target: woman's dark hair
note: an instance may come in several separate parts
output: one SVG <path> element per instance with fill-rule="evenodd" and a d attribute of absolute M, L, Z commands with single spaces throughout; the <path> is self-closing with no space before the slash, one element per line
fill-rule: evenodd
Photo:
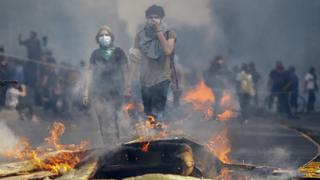
<path fill-rule="evenodd" d="M 146 18 L 150 16 L 151 15 L 155 14 L 160 16 L 161 18 L 165 17 L 165 13 L 163 7 L 162 7 L 158 5 L 154 5 L 150 6 L 146 11 L 145 14 Z"/>

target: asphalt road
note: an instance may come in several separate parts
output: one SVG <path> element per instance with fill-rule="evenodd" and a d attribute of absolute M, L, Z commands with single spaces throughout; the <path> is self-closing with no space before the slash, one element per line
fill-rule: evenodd
<path fill-rule="evenodd" d="M 228 131 L 228 136 L 231 146 L 231 151 L 230 156 L 233 162 L 257 165 L 287 168 L 296 168 L 306 163 L 314 157 L 317 153 L 317 147 L 310 141 L 297 132 L 285 128 L 280 125 L 284 122 L 292 126 L 303 128 L 305 126 L 305 131 L 312 132 L 309 128 L 313 128 L 313 132 L 317 132 L 316 126 L 319 122 L 307 123 L 304 122 L 313 117 L 308 117 L 293 121 L 277 117 L 252 117 L 247 124 L 241 124 L 235 119 L 225 123 L 210 121 L 195 121 L 191 116 L 183 122 L 177 122 L 172 125 L 172 129 L 177 129 L 194 138 L 200 140 L 204 145 L 213 133 L 227 127 Z M 5 112 L 0 112 L 2 121 L 6 123 L 16 137 L 27 137 L 34 146 L 43 145 L 43 139 L 48 136 L 50 125 L 54 122 L 62 119 L 50 118 L 42 115 L 40 123 L 33 123 L 29 121 L 20 121 L 17 116 L 12 112 Z M 65 133 L 61 139 L 61 143 L 72 143 L 79 144 L 83 139 L 91 142 L 91 147 L 95 147 L 100 146 L 101 140 L 99 130 L 97 123 L 84 114 L 80 114 L 72 119 L 65 121 L 66 129 Z M 320 138 L 320 134 L 314 133 L 316 137 Z M 122 132 L 128 130 L 124 126 Z"/>

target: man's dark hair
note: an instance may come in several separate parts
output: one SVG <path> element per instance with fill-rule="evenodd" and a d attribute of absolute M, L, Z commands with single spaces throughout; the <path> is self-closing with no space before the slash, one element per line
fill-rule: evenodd
<path fill-rule="evenodd" d="M 165 17 L 165 13 L 163 7 L 162 7 L 158 5 L 154 5 L 150 6 L 146 11 L 145 14 L 146 18 L 150 16 L 151 15 L 155 14 L 160 16 L 161 18 Z"/>
<path fill-rule="evenodd" d="M 0 52 L 4 53 L 2 52 L 4 52 L 4 47 L 2 46 L 0 46 Z"/>

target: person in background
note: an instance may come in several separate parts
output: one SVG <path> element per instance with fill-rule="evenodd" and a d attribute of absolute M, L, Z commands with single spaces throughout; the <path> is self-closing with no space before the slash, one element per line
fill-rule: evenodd
<path fill-rule="evenodd" d="M 145 15 L 146 21 L 143 29 L 137 33 L 134 43 L 134 47 L 130 49 L 130 62 L 131 68 L 129 78 L 130 88 L 133 77 L 132 78 L 139 66 L 140 74 L 140 78 L 141 92 L 145 115 L 149 116 L 150 115 L 155 117 L 159 121 L 165 121 L 164 115 L 167 99 L 168 92 L 171 80 L 172 71 L 170 66 L 175 47 L 176 35 L 174 31 L 170 30 L 163 20 L 165 13 L 163 7 L 157 5 L 153 5 L 146 9 Z"/>
<path fill-rule="evenodd" d="M 286 84 L 284 78 L 285 77 L 284 74 L 286 73 L 285 68 L 281 61 L 277 61 L 274 69 L 270 71 L 269 76 L 268 86 L 270 89 L 270 93 L 269 97 L 268 104 L 269 109 L 272 109 L 273 104 L 276 97 L 278 99 L 277 107 L 277 111 L 279 114 L 282 110 L 283 111 L 282 105 L 280 100 L 282 91 L 283 93 L 283 88 Z"/>
<path fill-rule="evenodd" d="M 249 71 L 252 77 L 252 78 L 254 85 L 255 94 L 253 98 L 254 100 L 254 105 L 256 106 L 260 105 L 257 103 L 259 102 L 258 91 L 259 82 L 261 78 L 261 77 L 260 73 L 256 70 L 256 67 L 254 62 L 250 62 L 249 65 Z"/>
<path fill-rule="evenodd" d="M 297 117 L 298 104 L 299 88 L 299 79 L 296 73 L 296 69 L 294 66 L 290 66 L 288 70 L 289 76 L 289 82 L 285 88 L 288 92 L 289 90 L 289 104 L 292 109 L 293 116 L 296 117 Z"/>
<path fill-rule="evenodd" d="M 18 38 L 19 42 L 19 44 L 26 47 L 27 51 L 27 56 L 29 60 L 25 65 L 25 73 L 26 73 L 25 77 L 26 85 L 30 87 L 28 89 L 33 91 L 33 90 L 36 86 L 37 81 L 38 83 L 39 77 L 39 68 L 35 61 L 41 61 L 42 56 L 41 45 L 40 41 L 37 37 L 37 33 L 35 31 L 31 31 L 30 33 L 30 37 L 28 39 L 22 40 L 22 37 L 20 33 Z"/>
<path fill-rule="evenodd" d="M 18 112 L 21 120 L 26 120 L 27 118 L 27 116 L 25 114 L 25 110 L 28 110 L 30 115 L 31 115 L 31 121 L 35 123 L 38 123 L 39 121 L 37 117 L 34 113 L 33 105 L 30 100 L 30 97 L 27 96 L 27 87 L 23 84 L 20 81 L 19 83 L 14 85 L 10 87 L 6 93 L 6 99 L 5 104 L 8 109 L 15 110 Z"/>
<path fill-rule="evenodd" d="M 47 57 L 45 60 L 46 65 L 43 66 L 43 70 L 41 78 L 39 84 L 40 82 L 39 88 L 37 91 L 39 92 L 40 100 L 41 105 L 43 106 L 45 110 L 52 110 L 55 112 L 56 107 L 55 102 L 56 100 L 53 95 L 56 84 L 58 84 L 58 74 L 56 70 L 56 61 L 54 58 L 50 58 L 49 59 L 50 55 L 47 55 Z"/>
<path fill-rule="evenodd" d="M 319 89 L 318 88 L 317 76 L 314 67 L 311 67 L 309 71 L 310 72 L 307 72 L 304 78 L 304 91 L 308 94 L 307 107 L 307 113 L 313 112 L 315 109 L 314 105 L 316 101 L 316 91 L 317 93 Z"/>
<path fill-rule="evenodd" d="M 290 79 L 288 71 L 285 68 L 282 63 L 278 61 L 277 63 L 276 61 L 276 67 L 274 70 L 273 69 L 269 75 L 271 83 L 271 89 L 270 102 L 269 107 L 271 107 L 273 100 L 274 97 L 277 97 L 278 102 L 277 107 L 277 113 L 281 115 L 281 114 L 285 114 L 289 118 L 293 118 L 290 107 L 289 102 L 289 95 L 290 91 L 287 87 L 290 82 Z"/>
<path fill-rule="evenodd" d="M 4 47 L 1 46 L 0 49 L 0 80 L 4 81 L 5 80 L 12 80 L 11 73 L 12 73 L 11 68 L 10 68 L 7 60 L 4 54 L 3 53 L 5 52 Z M 5 106 L 6 92 L 8 88 L 7 86 L 0 86 L 0 108 Z"/>
<path fill-rule="evenodd" d="M 229 75 L 230 75 L 227 68 L 225 63 L 225 59 L 221 56 L 218 56 L 214 58 L 209 67 L 204 73 L 204 79 L 206 83 L 211 89 L 214 93 L 215 97 L 215 102 L 213 106 L 213 108 L 215 112 L 214 114 L 219 114 L 224 111 L 220 105 L 221 99 L 223 95 L 223 91 L 226 90 L 227 86 L 228 79 L 230 78 Z"/>
<path fill-rule="evenodd" d="M 239 100 L 241 115 L 243 123 L 247 123 L 248 122 L 249 112 L 249 107 L 251 98 L 255 95 L 254 84 L 252 79 L 252 75 L 250 73 L 248 65 L 244 63 L 245 64 L 242 64 L 241 70 L 238 74 L 237 77 L 238 83 L 238 87 L 237 89 Z"/>
<path fill-rule="evenodd" d="M 41 40 L 41 50 L 43 55 L 44 55 L 49 51 L 51 51 L 48 46 L 48 37 L 47 36 L 43 36 Z"/>
<path fill-rule="evenodd" d="M 16 109 L 19 103 L 19 98 L 21 97 L 25 97 L 26 95 L 26 87 L 24 85 L 20 84 L 17 84 L 12 86 L 7 90 L 6 94 L 5 105 L 10 109 Z"/>

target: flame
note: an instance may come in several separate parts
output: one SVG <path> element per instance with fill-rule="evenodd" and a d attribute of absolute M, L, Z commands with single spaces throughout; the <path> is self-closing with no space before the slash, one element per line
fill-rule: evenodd
<path fill-rule="evenodd" d="M 232 93 L 228 90 L 224 90 L 223 93 L 223 95 L 220 102 L 221 107 L 223 107 L 225 109 L 237 109 L 239 108 L 239 104 L 238 101 L 234 100 L 236 99 Z"/>
<path fill-rule="evenodd" d="M 183 100 L 188 103 L 191 103 L 193 107 L 193 109 L 203 112 L 204 112 L 206 119 L 207 119 L 213 116 L 214 112 L 213 114 L 212 104 L 214 103 L 215 99 L 215 97 L 212 91 L 205 83 L 203 79 L 201 79 L 198 85 L 194 88 L 186 92 L 184 96 L 183 95 Z"/>
<path fill-rule="evenodd" d="M 143 143 L 143 145 L 141 149 L 142 152 L 148 152 L 149 150 L 149 148 L 150 142 L 145 142 L 147 143 Z"/>
<path fill-rule="evenodd" d="M 240 180 L 248 180 L 252 178 L 250 178 L 246 175 L 238 174 L 234 174 L 234 171 L 230 169 L 226 168 L 223 168 L 220 172 L 220 173 L 216 178 L 215 176 L 214 180 L 231 180 L 235 179 Z"/>
<path fill-rule="evenodd" d="M 203 113 L 206 120 L 208 120 L 215 115 L 215 111 L 212 107 L 215 102 L 215 97 L 213 92 L 205 83 L 203 79 L 201 79 L 198 85 L 185 93 L 184 97 L 183 95 L 183 100 L 187 103 L 193 104 L 192 105 L 193 109 L 197 111 L 199 111 Z M 224 90 L 223 93 L 221 100 L 219 103 L 222 108 L 226 109 L 223 113 L 219 114 L 217 114 L 217 119 L 221 121 L 225 121 L 230 119 L 233 117 L 235 117 L 235 113 L 230 110 L 231 108 L 235 109 L 237 106 L 237 104 L 232 95 L 228 90 Z"/>
<path fill-rule="evenodd" d="M 231 147 L 227 134 L 228 133 L 227 129 L 224 129 L 224 130 L 216 134 L 210 138 L 207 145 L 209 149 L 215 156 L 219 158 L 219 160 L 223 162 L 224 163 L 232 163 L 232 161 L 229 156 L 229 154 L 231 151 Z"/>
<path fill-rule="evenodd" d="M 232 179 L 232 174 L 231 170 L 227 169 L 228 168 L 223 168 L 220 172 L 219 176 L 218 176 L 215 178 L 213 179 L 218 180 L 232 180 L 233 178 Z"/>
<path fill-rule="evenodd" d="M 147 152 L 149 148 L 150 142 L 152 140 L 160 139 L 168 136 L 169 135 L 167 131 L 168 126 L 163 123 L 157 121 L 157 119 L 153 116 L 148 116 L 146 120 L 142 123 L 137 123 L 135 128 L 138 140 L 141 141 L 143 141 L 141 149 L 143 152 Z"/>
<path fill-rule="evenodd" d="M 131 110 L 135 109 L 136 105 L 133 103 L 126 103 L 128 104 L 124 104 L 122 107 L 122 110 L 126 112 L 133 111 Z"/>
<path fill-rule="evenodd" d="M 227 110 L 222 113 L 218 115 L 218 120 L 221 121 L 226 121 L 234 117 L 235 117 L 235 113 L 230 110 Z"/>
<path fill-rule="evenodd" d="M 220 103 L 221 106 L 227 108 L 231 106 L 232 106 L 232 101 L 233 103 L 232 98 L 232 96 L 230 92 L 226 90 L 224 90 L 222 96 Z"/>
<path fill-rule="evenodd" d="M 50 136 L 44 139 L 48 146 L 47 148 L 42 147 L 32 148 L 29 143 L 27 139 L 22 138 L 16 148 L 13 150 L 8 151 L 1 155 L 5 156 L 4 157 L 16 159 L 21 160 L 31 160 L 31 163 L 37 168 L 41 170 L 48 170 L 58 174 L 67 172 L 75 167 L 80 161 L 84 154 L 82 153 L 86 148 L 88 146 L 88 142 L 83 141 L 79 145 L 71 144 L 67 145 L 59 144 L 59 139 L 65 130 L 65 126 L 61 123 L 55 122 L 54 123 L 50 131 Z"/>
<path fill-rule="evenodd" d="M 198 107 L 198 103 L 204 104 L 208 103 L 212 104 L 215 100 L 215 99 L 214 95 L 212 91 L 205 83 L 203 79 L 201 79 L 197 87 L 193 89 L 192 89 L 187 92 L 186 93 L 183 98 L 186 102 L 189 102 L 193 104 L 196 109 Z"/>

